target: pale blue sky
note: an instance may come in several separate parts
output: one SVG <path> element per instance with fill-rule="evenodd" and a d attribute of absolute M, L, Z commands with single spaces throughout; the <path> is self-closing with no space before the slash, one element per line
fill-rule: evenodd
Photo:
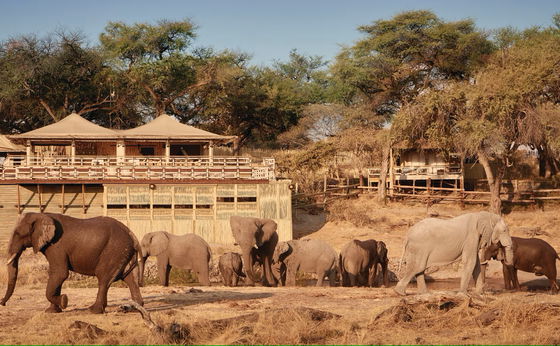
<path fill-rule="evenodd" d="M 99 35 L 108 21 L 141 22 L 153 22 L 165 18 L 175 20 L 190 17 L 199 27 L 195 46 L 210 46 L 218 50 L 229 49 L 251 53 L 255 64 L 269 64 L 275 60 L 285 60 L 293 47 L 302 53 L 323 56 L 327 59 L 334 57 L 343 45 L 350 45 L 362 36 L 356 29 L 359 25 L 368 24 L 377 19 L 387 19 L 399 12 L 412 9 L 430 9 L 446 20 L 472 18 L 480 28 L 489 29 L 511 25 L 523 29 L 534 25 L 549 26 L 553 13 L 560 12 L 560 1 L 544 0 L 521 1 L 489 0 L 472 0 L 468 1 L 438 0 L 421 1 L 403 0 L 382 1 L 374 0 L 325 0 L 321 1 L 291 0 L 260 1 L 238 0 L 222 1 L 200 0 L 196 1 L 178 0 L 138 0 L 134 1 L 102 0 L 91 1 L 69 0 L 52 1 L 38 0 L 0 0 L 0 40 L 23 34 L 35 33 L 41 35 L 60 29 L 79 30 L 86 34 L 92 44 L 97 44 Z"/>

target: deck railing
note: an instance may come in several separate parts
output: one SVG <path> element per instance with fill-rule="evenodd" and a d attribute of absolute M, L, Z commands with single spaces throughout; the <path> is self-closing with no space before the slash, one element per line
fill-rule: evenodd
<path fill-rule="evenodd" d="M 146 156 L 138 157 L 77 156 L 59 156 L 41 157 L 9 156 L 0 167 L 0 180 L 24 180 L 28 179 L 51 180 L 171 180 L 194 179 L 233 179 L 270 180 L 274 179 L 275 162 L 273 158 L 266 158 L 259 162 L 246 157 L 179 157 L 175 156 L 167 157 Z"/>
<path fill-rule="evenodd" d="M 397 166 L 392 169 L 396 177 L 399 178 L 399 176 L 424 176 L 433 178 L 437 178 L 439 176 L 460 176 L 462 172 L 460 165 L 450 165 L 441 164 L 437 165 L 428 165 L 406 166 Z M 380 168 L 368 168 L 368 177 L 378 178 L 380 174 Z"/>

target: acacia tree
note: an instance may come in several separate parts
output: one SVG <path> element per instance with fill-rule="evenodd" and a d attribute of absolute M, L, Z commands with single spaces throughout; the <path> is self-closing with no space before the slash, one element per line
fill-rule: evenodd
<path fill-rule="evenodd" d="M 359 30 L 367 36 L 351 47 L 343 49 L 337 58 L 332 68 L 333 75 L 339 91 L 337 95 L 342 103 L 365 106 L 370 109 L 373 117 L 384 117 L 386 122 L 390 122 L 392 117 L 404 104 L 412 102 L 418 95 L 431 89 L 438 89 L 448 81 L 467 80 L 484 61 L 484 59 L 494 48 L 483 32 L 477 30 L 472 20 L 464 20 L 449 22 L 440 19 L 431 11 L 419 10 L 400 13 L 388 20 L 379 20 L 370 25 L 360 26 Z M 386 135 L 383 162 L 388 162 L 390 149 L 393 142 Z M 385 199 L 385 189 L 379 189 L 380 199 Z M 386 173 L 385 168 L 382 173 L 382 180 Z"/>
<path fill-rule="evenodd" d="M 160 20 L 156 25 L 141 23 L 130 25 L 120 22 L 110 22 L 100 36 L 101 45 L 105 53 L 112 61 L 113 68 L 121 73 L 129 82 L 129 87 L 135 90 L 139 94 L 141 103 L 154 110 L 157 116 L 166 112 L 171 114 L 178 113 L 174 103 L 195 90 L 199 87 L 208 83 L 215 77 L 216 69 L 214 57 L 211 50 L 199 49 L 192 49 L 191 45 L 195 36 L 195 27 L 189 20 L 179 21 Z M 137 107 L 140 112 L 143 107 Z"/>
<path fill-rule="evenodd" d="M 520 145 L 548 144 L 545 138 L 555 131 L 546 131 L 553 123 L 557 113 L 553 111 L 553 116 L 547 117 L 542 110 L 543 104 L 558 103 L 560 87 L 560 36 L 546 31 L 536 34 L 532 33 L 525 39 L 519 41 L 509 48 L 506 55 L 498 52 L 492 56 L 487 65 L 477 73 L 475 81 L 447 83 L 443 88 L 424 93 L 408 104 L 396 115 L 393 125 L 394 136 L 414 142 L 425 142 L 445 150 L 457 150 L 468 155 L 475 155 L 484 168 L 491 194 L 490 210 L 497 213 L 501 212 L 500 192 L 503 178 L 508 165 L 513 164 L 513 154 Z"/>
<path fill-rule="evenodd" d="M 5 132 L 22 132 L 57 121 L 73 111 L 95 120 L 104 118 L 111 110 L 115 99 L 112 95 L 113 90 L 107 78 L 109 72 L 103 62 L 103 58 L 95 49 L 85 46 L 81 35 L 72 33 L 60 33 L 42 38 L 32 36 L 22 36 L 8 40 L 0 45 L 0 112 L 3 122 L 0 124 Z"/>

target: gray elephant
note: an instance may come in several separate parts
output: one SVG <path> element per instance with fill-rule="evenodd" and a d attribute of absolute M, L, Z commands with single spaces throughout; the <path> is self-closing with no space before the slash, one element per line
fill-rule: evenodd
<path fill-rule="evenodd" d="M 233 236 L 236 242 L 241 248 L 245 271 L 247 275 L 247 283 L 252 284 L 258 280 L 254 272 L 253 267 L 256 260 L 262 263 L 263 268 L 262 283 L 266 286 L 275 286 L 276 282 L 271 269 L 273 252 L 278 242 L 277 223 L 270 219 L 263 219 L 251 217 L 231 216 L 230 220 L 230 224 Z"/>
<path fill-rule="evenodd" d="M 211 259 L 211 250 L 207 242 L 202 238 L 196 234 L 174 235 L 163 231 L 147 233 L 142 239 L 141 244 L 141 256 L 140 267 L 141 279 L 140 283 L 143 285 L 144 270 L 146 261 L 149 256 L 157 256 L 158 275 L 161 285 L 168 286 L 171 267 L 193 270 L 197 275 L 199 282 L 203 285 L 209 286 L 209 263 Z"/>
<path fill-rule="evenodd" d="M 316 286 L 322 286 L 325 275 L 329 277 L 330 286 L 335 286 L 335 282 L 338 268 L 337 261 L 337 254 L 333 248 L 327 243 L 322 240 L 316 239 L 305 239 L 301 240 L 292 240 L 285 242 L 280 242 L 274 251 L 273 260 L 275 264 L 285 265 L 285 274 L 280 272 L 280 276 L 285 275 L 287 286 L 295 286 L 296 280 L 296 273 L 299 271 L 310 273 L 316 273 L 317 277 L 317 281 Z"/>
<path fill-rule="evenodd" d="M 0 301 L 0 305 L 5 305 L 13 293 L 17 279 L 19 258 L 24 250 L 32 246 L 34 253 L 42 252 L 49 263 L 46 297 L 51 304 L 46 312 L 60 312 L 67 307 L 68 299 L 66 295 L 61 293 L 62 285 L 69 275 L 70 270 L 77 273 L 90 276 L 96 276 L 98 280 L 98 290 L 96 302 L 88 309 L 94 313 L 103 313 L 107 305 L 107 295 L 110 285 L 117 280 L 123 280 L 129 288 L 133 299 L 142 306 L 143 302 L 138 285 L 137 253 L 140 249 L 138 241 L 134 235 L 124 224 L 110 217 L 96 217 L 88 219 L 80 219 L 60 214 L 46 213 L 26 213 L 20 217 L 11 237 L 8 247 L 9 258 L 7 262 L 8 276 L 8 285 L 4 298 Z"/>
<path fill-rule="evenodd" d="M 460 291 L 466 294 L 471 275 L 476 281 L 476 293 L 482 293 L 484 285 L 484 279 L 486 263 L 484 255 L 487 248 L 499 242 L 505 248 L 505 262 L 509 264 L 513 263 L 512 241 L 506 222 L 498 215 L 487 212 L 466 213 L 451 219 L 441 219 L 431 218 L 425 219 L 412 226 L 408 233 L 403 256 L 406 261 L 406 269 L 404 275 L 394 289 L 399 295 L 405 295 L 405 289 L 412 278 L 416 277 L 419 293 L 427 293 L 427 288 L 425 282 L 424 271 L 431 266 L 447 265 L 461 258 L 463 267 L 461 278 Z"/>
<path fill-rule="evenodd" d="M 246 276 L 243 272 L 243 265 L 241 255 L 237 253 L 233 252 L 229 252 L 220 256 L 218 263 L 219 270 L 220 272 L 225 286 L 236 287 L 238 283 L 240 277 L 244 277 Z"/>
<path fill-rule="evenodd" d="M 339 258 L 339 265 L 343 286 L 364 286 L 373 287 L 377 272 L 378 264 L 381 265 L 383 276 L 383 282 L 384 286 L 388 287 L 388 252 L 385 243 L 381 241 L 377 241 L 372 239 L 364 241 L 354 239 L 345 245 L 342 249 Z"/>

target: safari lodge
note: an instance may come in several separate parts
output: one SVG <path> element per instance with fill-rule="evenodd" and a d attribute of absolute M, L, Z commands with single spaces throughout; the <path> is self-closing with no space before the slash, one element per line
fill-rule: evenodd
<path fill-rule="evenodd" d="M 126 130 L 117 130 L 101 127 L 74 113 L 57 122 L 26 133 L 0 138 L 0 215 L 5 221 L 0 226 L 0 242 L 9 236 L 19 214 L 26 212 L 47 212 L 60 213 L 83 218 L 104 215 L 116 218 L 131 228 L 140 239 L 147 232 L 163 230 L 176 234 L 197 233 L 210 243 L 229 244 L 234 243 L 229 224 L 230 215 L 254 216 L 274 219 L 278 224 L 278 232 L 281 240 L 292 239 L 291 212 L 291 194 L 288 180 L 276 180 L 274 158 L 256 159 L 249 157 L 215 155 L 216 149 L 233 142 L 236 137 L 219 135 L 186 125 L 165 114 L 142 126 Z"/>

